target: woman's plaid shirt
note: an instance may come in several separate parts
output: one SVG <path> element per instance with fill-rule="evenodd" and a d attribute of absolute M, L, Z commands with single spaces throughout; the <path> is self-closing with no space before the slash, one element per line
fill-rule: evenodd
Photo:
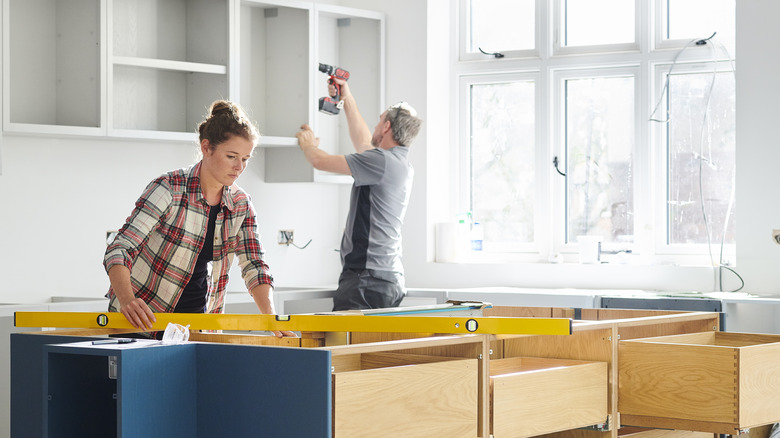
<path fill-rule="evenodd" d="M 199 178 L 201 162 L 189 168 L 175 170 L 161 176 L 150 183 L 136 203 L 134 209 L 105 253 L 104 265 L 107 272 L 113 265 L 125 265 L 131 272 L 131 280 L 135 296 L 143 299 L 154 312 L 172 312 L 185 286 L 189 281 L 198 255 L 204 244 L 208 219 L 208 204 L 201 191 Z M 249 290 L 261 284 L 274 284 L 268 266 L 263 259 L 264 253 L 257 227 L 255 211 L 249 195 L 237 186 L 224 187 L 221 209 L 216 220 L 213 262 L 209 272 L 207 313 L 222 313 L 229 270 L 232 264 L 234 255 L 237 255 L 243 278 Z M 117 312 L 119 304 L 111 288 L 106 296 L 110 298 L 109 310 Z"/>

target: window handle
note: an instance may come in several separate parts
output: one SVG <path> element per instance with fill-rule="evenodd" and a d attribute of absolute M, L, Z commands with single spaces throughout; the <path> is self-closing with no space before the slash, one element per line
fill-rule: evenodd
<path fill-rule="evenodd" d="M 481 48 L 478 48 L 480 52 L 486 55 L 494 56 L 496 58 L 503 58 L 504 56 L 505 55 L 499 52 L 494 52 L 490 53 L 485 51 L 480 47 Z"/>
<path fill-rule="evenodd" d="M 559 174 L 565 177 L 567 175 L 561 171 L 558 166 L 559 165 L 559 161 L 557 156 L 554 156 L 553 163 L 556 170 Z"/>

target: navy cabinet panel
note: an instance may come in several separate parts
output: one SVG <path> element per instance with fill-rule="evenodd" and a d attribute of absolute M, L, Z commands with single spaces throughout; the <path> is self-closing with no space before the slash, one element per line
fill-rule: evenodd
<path fill-rule="evenodd" d="M 257 436 L 282 437 L 331 437 L 331 375 L 330 352 L 298 348 L 263 347 L 235 345 L 198 344 L 198 431 L 200 436 L 208 437 L 221 436 L 248 436 L 247 432 L 254 432 Z"/>
<path fill-rule="evenodd" d="M 94 346 L 83 337 L 68 337 L 27 334 L 12 334 L 12 376 L 15 386 L 12 396 L 12 408 L 14 437 L 153 436 L 177 437 L 216 436 L 289 436 L 328 437 L 332 436 L 331 352 L 311 349 L 200 343 L 174 345 Z"/>

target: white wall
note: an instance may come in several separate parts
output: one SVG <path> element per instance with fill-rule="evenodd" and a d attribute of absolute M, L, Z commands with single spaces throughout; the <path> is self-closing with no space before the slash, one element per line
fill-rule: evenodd
<path fill-rule="evenodd" d="M 105 230 L 119 228 L 146 183 L 160 173 L 192 162 L 191 145 L 94 139 L 58 139 L 7 136 L 2 137 L 2 172 L 0 176 L 0 302 L 35 303 L 56 295 L 97 297 L 104 294 L 109 284 L 101 266 Z M 405 99 L 415 106 L 426 123 L 410 154 L 417 174 L 404 228 L 404 259 L 408 286 L 449 288 L 477 286 L 570 287 L 618 289 L 681 290 L 713 291 L 717 283 L 712 269 L 702 267 L 547 264 L 469 266 L 433 263 L 433 225 L 448 201 L 446 185 L 448 162 L 444 157 L 451 150 L 449 84 L 445 71 L 451 35 L 447 29 L 451 0 L 343 0 L 345 6 L 379 10 L 387 14 L 387 103 Z M 770 242 L 771 229 L 780 227 L 780 206 L 770 201 L 774 186 L 780 186 L 773 164 L 780 163 L 780 151 L 774 139 L 776 107 L 780 97 L 780 63 L 776 54 L 772 24 L 780 15 L 780 3 L 769 0 L 737 1 L 738 63 L 737 86 L 737 199 L 737 271 L 746 280 L 744 291 L 766 295 L 780 293 L 780 278 L 775 267 L 780 265 L 780 247 Z M 337 248 L 346 208 L 346 187 L 323 184 L 267 184 L 262 181 L 262 158 L 256 159 L 238 182 L 255 198 L 269 262 L 280 286 L 318 286 L 335 284 L 339 269 Z M 274 237 L 279 228 L 294 228 L 299 244 L 314 239 L 307 250 L 276 246 Z M 739 282 L 727 274 L 724 278 L 724 290 L 736 287 Z M 231 289 L 241 289 L 241 284 L 231 281 Z"/>
<path fill-rule="evenodd" d="M 2 202 L 0 217 L 0 280 L 0 303 L 35 303 L 45 301 L 52 296 L 100 297 L 107 291 L 108 281 L 102 266 L 106 230 L 117 230 L 131 211 L 134 202 L 151 179 L 168 170 L 194 163 L 195 146 L 191 144 L 90 139 L 66 139 L 6 136 L 2 140 L 3 168 L 0 177 L 0 198 Z M 337 253 L 341 218 L 338 187 L 331 185 L 297 184 L 267 184 L 262 181 L 263 162 L 262 151 L 258 153 L 238 182 L 253 196 L 269 263 L 272 267 L 278 285 L 317 286 L 336 284 L 340 260 Z M 312 243 L 304 250 L 276 245 L 276 230 L 293 228 L 300 246 L 312 237 Z M 245 290 L 240 277 L 235 274 L 229 288 Z"/>
<path fill-rule="evenodd" d="M 458 2 L 443 0 L 350 1 L 354 7 L 376 8 L 387 13 L 387 103 L 405 99 L 417 107 L 425 121 L 420 138 L 412 146 L 412 159 L 416 170 L 415 185 L 404 228 L 404 262 L 408 285 L 415 287 L 455 288 L 460 287 L 495 286 L 614 289 L 640 289 L 666 291 L 718 291 L 718 280 L 715 270 L 706 267 L 554 264 L 488 264 L 470 265 L 433 263 L 434 223 L 441 221 L 450 201 L 447 185 L 449 161 L 447 157 L 454 146 L 451 140 L 455 137 L 449 122 L 457 103 L 450 100 L 454 90 L 446 74 L 454 36 L 448 26 L 452 7 Z M 744 292 L 767 295 L 780 293 L 780 276 L 775 274 L 780 263 L 780 247 L 770 242 L 772 228 L 780 228 L 780 206 L 771 202 L 772 188 L 780 178 L 772 168 L 780 151 L 774 139 L 774 119 L 780 96 L 778 81 L 780 66 L 773 40 L 773 23 L 780 15 L 780 3 L 769 0 L 756 0 L 748 2 L 737 2 L 737 143 L 737 227 L 738 249 L 736 270 L 745 280 Z M 733 290 L 741 285 L 736 276 L 724 271 L 723 290 Z"/>
<path fill-rule="evenodd" d="M 736 193 L 737 205 L 737 250 L 738 270 L 745 279 L 747 291 L 764 294 L 778 293 L 780 289 L 780 247 L 772 241 L 772 229 L 780 229 L 780 204 L 776 200 L 780 184 L 780 173 L 777 168 L 780 163 L 780 146 L 777 139 L 778 109 L 780 102 L 780 58 L 776 40 L 775 26 L 780 16 L 780 2 L 769 0 L 753 0 L 749 1 L 737 1 L 737 79 L 736 83 L 737 153 Z"/>

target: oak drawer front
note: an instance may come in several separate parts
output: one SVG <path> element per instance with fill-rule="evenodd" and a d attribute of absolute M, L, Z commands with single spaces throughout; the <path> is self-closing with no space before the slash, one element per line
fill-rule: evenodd
<path fill-rule="evenodd" d="M 780 335 L 715 332 L 689 334 L 619 341 L 619 410 L 624 425 L 683 429 L 725 434 L 738 434 L 739 430 L 780 421 Z"/>
<path fill-rule="evenodd" d="M 435 358 L 436 362 L 429 363 L 405 364 L 352 371 L 333 372 L 333 425 L 335 438 L 363 436 L 444 437 L 477 437 L 478 391 L 478 359 L 451 359 Z M 371 355 L 373 360 L 378 356 L 393 358 L 413 355 L 387 354 Z M 387 364 L 402 363 L 390 359 Z"/>
<path fill-rule="evenodd" d="M 492 433 L 495 438 L 533 436 L 602 423 L 607 420 L 608 375 L 606 363 L 544 358 L 517 357 L 491 361 L 491 407 Z"/>

